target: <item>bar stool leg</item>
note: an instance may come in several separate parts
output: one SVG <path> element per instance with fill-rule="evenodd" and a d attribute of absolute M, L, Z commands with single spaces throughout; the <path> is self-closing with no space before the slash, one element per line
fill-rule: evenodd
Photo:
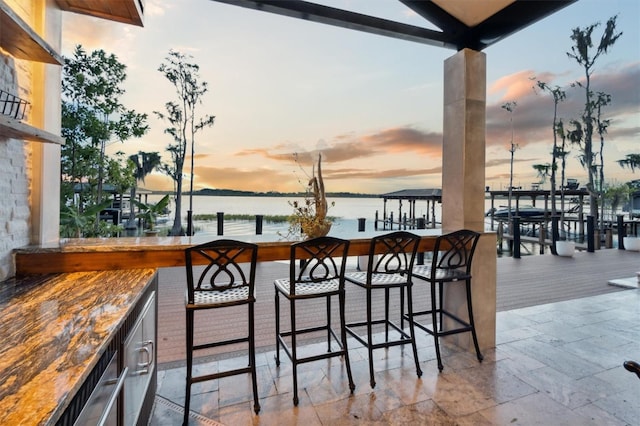
<path fill-rule="evenodd" d="M 472 304 L 471 289 L 470 280 L 466 280 L 467 302 L 469 319 L 469 323 L 471 327 L 472 336 L 476 352 L 477 358 L 480 362 L 483 360 L 483 356 L 480 351 L 476 332 L 473 314 Z"/>
<path fill-rule="evenodd" d="M 374 378 L 373 357 L 373 351 L 372 344 L 373 346 L 372 331 L 372 306 L 371 308 L 372 300 L 372 294 L 371 288 L 367 288 L 366 290 L 367 318 L 367 345 L 369 361 L 370 378 L 370 382 L 371 388 L 375 388 L 376 383 Z"/>
<path fill-rule="evenodd" d="M 438 368 L 441 373 L 443 369 L 440 352 L 438 335 L 439 331 L 438 326 L 438 318 L 439 310 L 437 306 L 436 291 L 436 283 L 431 283 L 431 293 L 432 315 L 433 333 L 434 340 L 437 359 Z"/>
<path fill-rule="evenodd" d="M 275 358 L 276 366 L 280 366 L 280 310 L 279 295 L 277 289 L 275 292 L 275 317 L 276 339 L 276 351 Z"/>
<path fill-rule="evenodd" d="M 412 344 L 413 354 L 416 366 L 416 372 L 418 377 L 422 377 L 422 371 L 419 364 L 415 331 L 415 329 L 413 321 L 409 321 L 409 325 L 410 335 L 412 340 Z M 409 318 L 413 318 L 413 313 L 412 292 L 411 287 L 412 283 L 407 284 L 407 292 L 408 314 Z M 401 287 L 401 293 L 403 290 Z M 403 318 L 403 315 L 400 317 Z"/>
<path fill-rule="evenodd" d="M 346 365 L 349 387 L 352 395 L 355 389 L 355 385 L 353 381 L 351 369 L 349 356 L 347 346 L 347 338 L 346 325 L 345 312 L 346 308 L 345 295 L 344 291 L 339 294 L 339 302 L 341 329 L 341 338 L 342 346 L 344 353 L 344 357 Z"/>
<path fill-rule="evenodd" d="M 443 292 L 444 294 L 443 287 L 443 283 L 439 281 L 438 286 L 439 309 L 439 313 L 440 325 L 439 331 L 443 331 L 443 313 L 444 299 Z"/>
<path fill-rule="evenodd" d="M 331 322 L 331 296 L 327 296 L 326 298 L 326 302 L 327 328 L 327 352 L 331 352 L 331 334 L 330 330 Z"/>
<path fill-rule="evenodd" d="M 186 313 L 186 364 L 186 380 L 185 399 L 184 408 L 183 425 L 187 426 L 188 422 L 189 412 L 192 375 L 193 353 L 193 345 L 194 333 L 193 329 L 194 319 L 194 312 L 191 310 L 187 310 Z"/>
<path fill-rule="evenodd" d="M 295 310 L 295 306 L 294 299 L 290 299 L 291 328 L 291 349 L 292 357 L 293 389 L 293 402 L 296 407 L 299 402 L 298 393 L 297 370 L 298 363 L 297 358 L 296 329 Z"/>
<path fill-rule="evenodd" d="M 259 398 L 258 397 L 257 378 L 256 363 L 255 340 L 254 313 L 254 303 L 252 302 L 248 304 L 249 328 L 249 359 L 251 366 L 252 385 L 253 389 L 254 401 L 254 411 L 257 415 L 260 410 Z"/>
<path fill-rule="evenodd" d="M 404 313 L 405 301 L 405 289 L 402 287 L 399 288 L 400 294 L 400 327 L 403 331 L 404 329 L 404 321 L 405 317 Z"/>
<path fill-rule="evenodd" d="M 385 288 L 385 341 L 389 341 L 389 288 Z"/>

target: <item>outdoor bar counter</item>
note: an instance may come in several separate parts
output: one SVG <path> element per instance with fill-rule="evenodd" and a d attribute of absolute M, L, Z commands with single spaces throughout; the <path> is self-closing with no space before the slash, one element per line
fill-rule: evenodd
<path fill-rule="evenodd" d="M 226 236 L 203 236 L 196 235 L 191 237 L 140 237 L 76 239 L 62 240 L 57 244 L 49 246 L 39 246 L 27 247 L 15 250 L 16 276 L 47 273 L 142 268 L 174 267 L 184 265 L 184 248 L 216 239 L 230 238 L 259 244 L 258 261 L 289 260 L 291 241 L 282 240 L 274 241 L 274 235 Z M 369 254 L 370 238 L 383 232 L 364 232 L 340 233 L 339 237 L 351 240 L 349 255 L 356 256 Z M 433 249 L 436 237 L 441 233 L 441 229 L 425 229 L 409 231 L 422 236 L 419 252 L 427 252 Z"/>

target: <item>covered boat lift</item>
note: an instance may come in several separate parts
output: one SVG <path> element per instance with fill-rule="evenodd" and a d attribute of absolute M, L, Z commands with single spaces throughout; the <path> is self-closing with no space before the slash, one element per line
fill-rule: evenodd
<path fill-rule="evenodd" d="M 376 211 L 374 226 L 378 231 L 378 223 L 382 221 L 383 227 L 383 231 L 387 229 L 388 224 L 390 230 L 394 229 L 394 224 L 398 224 L 398 229 L 408 229 L 425 228 L 430 223 L 430 228 L 436 228 L 436 224 L 435 207 L 436 203 L 442 203 L 442 189 L 406 189 L 379 195 L 384 200 L 383 213 L 383 219 L 379 219 L 378 211 Z M 398 200 L 398 212 L 397 221 L 394 222 L 393 210 L 387 214 L 387 200 Z M 426 214 L 420 217 L 416 215 L 416 200 L 423 200 L 427 202 Z M 403 201 L 407 201 L 409 205 L 408 210 L 409 215 L 407 218 L 407 212 L 403 213 Z"/>

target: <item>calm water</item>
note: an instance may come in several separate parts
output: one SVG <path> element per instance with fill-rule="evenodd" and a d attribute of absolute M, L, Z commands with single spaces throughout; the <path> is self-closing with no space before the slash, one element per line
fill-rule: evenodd
<path fill-rule="evenodd" d="M 289 216 L 293 211 L 293 207 L 288 202 L 302 201 L 302 199 L 283 197 L 251 197 L 229 196 L 193 196 L 193 215 L 206 214 L 215 215 L 218 211 L 226 214 L 271 215 Z M 378 210 L 380 218 L 382 218 L 383 207 L 383 200 L 378 198 L 329 198 L 328 203 L 336 203 L 329 208 L 329 215 L 336 218 L 333 228 L 350 227 L 347 229 L 357 229 L 358 223 L 358 218 L 366 218 L 367 229 L 372 229 L 376 210 Z M 255 232 L 255 221 L 236 221 L 224 220 L 224 235 L 240 235 Z M 263 226 L 263 234 L 270 234 L 287 233 L 288 223 L 268 223 L 264 221 Z M 197 233 L 217 233 L 217 223 L 215 219 L 211 221 L 199 221 L 194 225 Z M 182 216 L 186 227 L 186 213 L 189 207 L 189 197 L 185 195 L 183 199 Z M 425 214 L 427 206 L 425 201 L 421 207 L 418 203 L 416 207 L 417 214 Z M 149 197 L 149 202 L 156 202 L 162 196 L 154 195 Z M 397 201 L 393 206 L 395 215 L 397 216 Z M 173 217 L 173 212 L 169 221 L 172 223 Z"/>
<path fill-rule="evenodd" d="M 290 215 L 293 209 L 289 202 L 297 201 L 295 198 L 283 197 L 250 197 L 228 196 L 193 196 L 193 209 L 194 215 L 205 214 L 215 215 L 218 211 L 227 214 L 259 215 Z M 329 198 L 329 203 L 335 203 L 329 210 L 329 215 L 336 218 L 332 226 L 332 234 L 339 235 L 341 229 L 351 232 L 358 229 L 358 218 L 365 218 L 365 226 L 367 231 L 374 229 L 374 223 L 376 211 L 381 220 L 383 216 L 384 203 L 382 198 Z M 253 234 L 257 231 L 255 220 L 228 220 L 224 220 L 224 235 L 228 236 Z M 287 234 L 288 223 L 269 223 L 265 221 L 262 228 L 262 235 L 272 235 L 277 239 Z M 210 234 L 217 235 L 217 220 L 208 221 L 195 221 L 194 226 L 197 234 L 202 235 Z M 533 254 L 538 254 L 539 248 L 537 244 L 523 242 L 522 255 Z M 426 201 L 416 201 L 416 215 L 420 217 L 427 214 L 429 207 Z M 387 205 L 387 214 L 392 211 L 394 215 L 394 221 L 398 221 L 398 200 L 388 200 Z M 183 220 L 183 226 L 186 227 L 186 218 L 189 205 L 189 196 L 184 196 L 182 212 Z M 439 226 L 441 222 L 441 207 L 438 203 L 435 208 L 436 220 Z M 174 221 L 172 213 L 160 227 L 170 227 Z M 150 195 L 149 202 L 157 202 L 163 195 Z M 484 208 L 487 212 L 491 207 L 491 199 L 486 199 Z M 508 204 L 506 200 L 495 200 L 496 207 Z M 408 212 L 409 203 L 403 202 L 403 213 Z M 490 218 L 485 219 L 486 229 L 490 230 Z"/>
<path fill-rule="evenodd" d="M 206 214 L 214 215 L 218 212 L 229 214 L 270 215 L 290 215 L 294 209 L 289 203 L 300 199 L 285 197 L 252 197 L 230 196 L 193 196 L 193 215 Z M 328 198 L 329 203 L 335 203 L 329 210 L 329 215 L 336 218 L 332 230 L 343 228 L 353 230 L 358 229 L 358 218 L 365 218 L 367 230 L 373 229 L 376 211 L 378 211 L 379 219 L 383 218 L 384 203 L 382 198 Z M 241 235 L 255 232 L 255 221 L 235 221 L 225 220 L 224 227 L 224 235 Z M 217 224 L 215 219 L 211 221 L 199 221 L 194 225 L 197 233 L 217 233 Z M 286 232 L 288 224 L 284 223 L 274 224 L 263 222 L 263 234 L 276 234 Z M 429 213 L 427 202 L 418 200 L 416 204 L 416 215 L 420 217 Z M 397 222 L 399 205 L 397 200 L 388 200 L 387 205 L 387 214 L 392 211 Z M 183 226 L 186 226 L 186 213 L 189 207 L 189 196 L 184 196 L 182 210 Z M 441 212 L 440 205 L 436 204 L 435 213 L 437 224 L 441 223 Z M 153 203 L 160 199 L 162 195 L 151 195 L 148 200 Z M 405 201 L 403 205 L 403 213 L 408 212 L 409 204 Z M 490 208 L 490 200 L 485 201 L 485 211 Z M 173 218 L 172 214 L 167 225 L 172 224 Z"/>

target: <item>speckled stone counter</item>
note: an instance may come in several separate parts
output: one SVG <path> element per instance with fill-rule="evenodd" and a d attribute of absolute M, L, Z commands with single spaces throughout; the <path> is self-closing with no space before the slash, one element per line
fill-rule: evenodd
<path fill-rule="evenodd" d="M 155 277 L 156 269 L 138 269 L 132 270 L 78 272 L 29 277 L 0 283 L 0 425 L 49 425 L 55 423 L 86 378 L 104 351 L 108 342 Z"/>

